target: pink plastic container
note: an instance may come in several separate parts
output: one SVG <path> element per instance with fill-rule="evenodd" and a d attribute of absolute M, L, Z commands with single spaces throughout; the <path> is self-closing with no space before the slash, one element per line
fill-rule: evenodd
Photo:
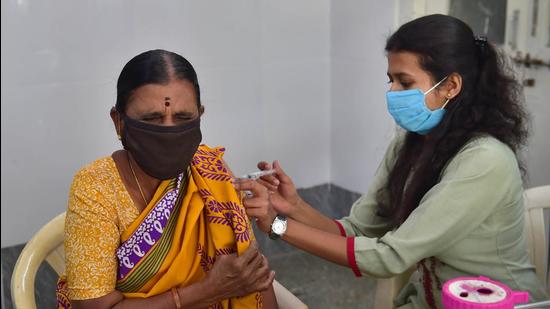
<path fill-rule="evenodd" d="M 528 292 L 517 291 L 513 291 L 505 285 L 499 282 L 494 281 L 488 278 L 480 276 L 481 277 L 461 277 L 450 280 L 445 283 L 442 290 L 442 302 L 445 309 L 468 309 L 472 308 L 509 309 L 513 309 L 515 304 L 528 302 Z"/>

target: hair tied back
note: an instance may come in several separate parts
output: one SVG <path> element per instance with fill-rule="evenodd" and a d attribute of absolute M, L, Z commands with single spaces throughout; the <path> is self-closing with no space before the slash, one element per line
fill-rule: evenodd
<path fill-rule="evenodd" d="M 480 60 L 486 59 L 485 58 L 487 54 L 487 46 L 488 42 L 487 41 L 487 37 L 483 36 L 475 36 L 474 39 L 474 43 L 477 47 L 479 52 L 480 58 Z"/>

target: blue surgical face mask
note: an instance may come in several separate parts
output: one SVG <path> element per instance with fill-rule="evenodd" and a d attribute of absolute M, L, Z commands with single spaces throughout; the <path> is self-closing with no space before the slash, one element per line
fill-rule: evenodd
<path fill-rule="evenodd" d="M 421 89 L 416 89 L 400 91 L 389 91 L 386 95 L 388 111 L 392 116 L 397 124 L 406 130 L 411 132 L 415 132 L 422 135 L 426 134 L 440 123 L 445 113 L 445 107 L 449 100 L 447 100 L 441 108 L 433 111 L 426 106 L 425 100 L 425 96 L 443 82 L 448 77 L 445 77 L 431 88 L 427 91 L 424 94 Z"/>

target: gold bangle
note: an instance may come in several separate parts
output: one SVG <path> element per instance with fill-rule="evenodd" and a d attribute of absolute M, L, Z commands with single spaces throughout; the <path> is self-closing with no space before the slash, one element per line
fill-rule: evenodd
<path fill-rule="evenodd" d="M 174 286 L 171 290 L 174 301 L 177 309 L 181 309 L 182 307 L 180 298 L 179 293 L 178 293 L 176 288 Z"/>

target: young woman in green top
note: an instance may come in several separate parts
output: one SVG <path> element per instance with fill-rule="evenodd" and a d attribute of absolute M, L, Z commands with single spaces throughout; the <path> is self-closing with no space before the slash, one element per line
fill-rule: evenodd
<path fill-rule="evenodd" d="M 273 238 L 281 238 L 292 245 L 333 262 L 351 267 L 357 276 L 391 277 L 416 266 L 416 273 L 394 301 L 398 308 L 441 308 L 441 285 L 454 277 L 482 275 L 504 283 L 513 289 L 529 291 L 532 302 L 547 298 L 528 259 L 524 229 L 521 165 L 515 157 L 527 139 L 527 119 L 521 100 L 521 87 L 509 74 L 504 62 L 495 49 L 485 38 L 475 37 L 469 26 L 452 16 L 430 15 L 412 21 L 401 26 L 386 42 L 390 88 L 387 94 L 388 110 L 398 124 L 407 131 L 392 141 L 367 193 L 354 204 L 349 216 L 336 221 L 328 218 L 303 201 L 297 193 L 290 177 L 285 174 L 277 161 L 272 164 L 260 162 L 258 166 L 263 170 L 273 168 L 277 171 L 274 176 L 264 176 L 260 181 L 270 193 L 268 200 L 255 196 L 244 201 L 249 215 L 257 218 L 258 227 Z M 258 191 L 258 187 L 251 181 L 236 182 L 237 189 Z"/>

